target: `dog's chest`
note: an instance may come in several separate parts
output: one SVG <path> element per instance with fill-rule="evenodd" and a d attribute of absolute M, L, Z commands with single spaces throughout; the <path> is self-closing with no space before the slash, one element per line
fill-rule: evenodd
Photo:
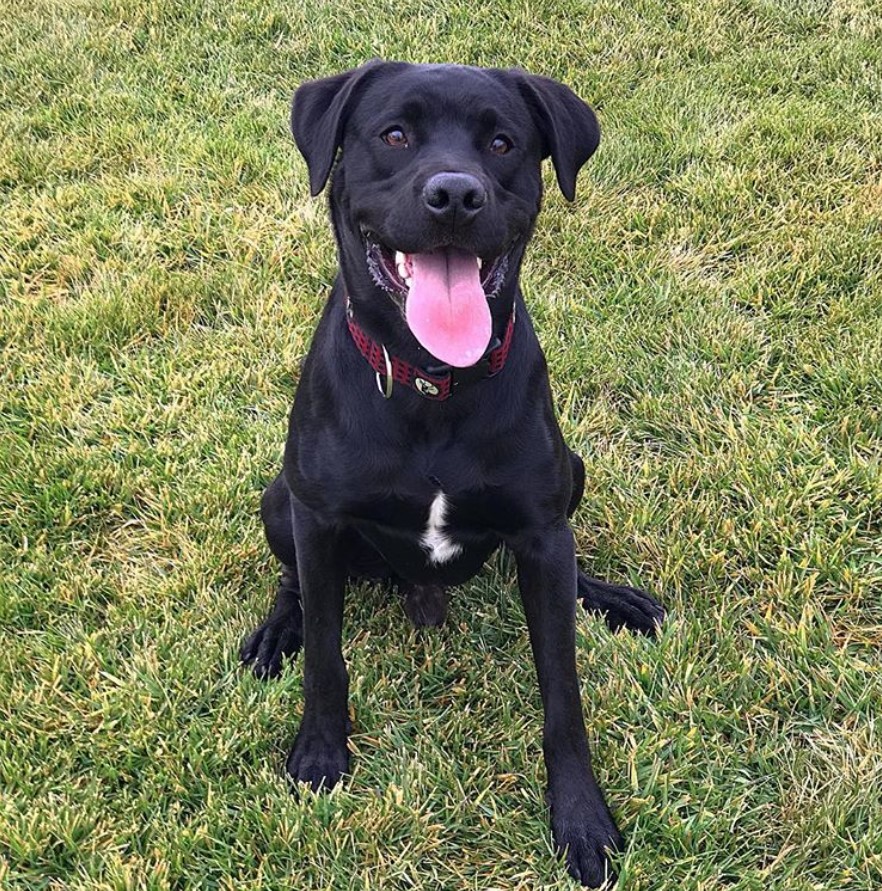
<path fill-rule="evenodd" d="M 410 542 L 423 552 L 428 563 L 438 565 L 450 562 L 462 553 L 464 547 L 475 534 L 493 530 L 483 528 L 483 521 L 474 511 L 475 498 L 459 494 L 453 497 L 441 488 L 434 487 L 418 494 L 399 490 L 376 495 L 364 501 L 350 505 L 349 518 L 362 529 L 369 529 Z"/>
<path fill-rule="evenodd" d="M 375 446 L 370 440 L 363 448 L 339 448 L 337 441 L 300 446 L 308 459 L 301 492 L 294 484 L 291 489 L 306 503 L 316 502 L 341 525 L 353 528 L 372 545 L 401 576 L 417 584 L 458 584 L 477 573 L 492 550 L 509 534 L 528 525 L 531 500 L 527 495 L 522 468 L 512 466 L 498 446 L 468 439 L 437 436 L 426 442 L 409 441 L 406 449 Z"/>
<path fill-rule="evenodd" d="M 443 491 L 439 490 L 433 499 L 428 511 L 426 525 L 420 540 L 421 546 L 425 549 L 428 562 L 435 565 L 446 563 L 460 554 L 463 546 L 455 541 L 452 531 L 447 524 L 448 504 L 447 497 Z"/>
<path fill-rule="evenodd" d="M 500 540 L 499 531 L 491 518 L 500 515 L 500 505 L 485 491 L 447 493 L 445 489 L 435 486 L 420 493 L 388 493 L 357 505 L 349 515 L 350 522 L 378 550 L 400 575 L 416 583 L 440 582 L 446 584 L 455 584 L 474 575 Z"/>

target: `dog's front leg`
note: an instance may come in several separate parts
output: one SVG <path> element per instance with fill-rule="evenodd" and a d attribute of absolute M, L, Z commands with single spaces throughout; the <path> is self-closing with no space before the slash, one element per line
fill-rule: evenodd
<path fill-rule="evenodd" d="M 294 529 L 303 612 L 304 660 L 304 710 L 301 725 L 287 761 L 287 773 L 291 779 L 309 783 L 314 790 L 333 787 L 348 770 L 347 734 L 348 730 L 348 677 L 341 650 L 343 604 L 346 573 L 341 530 L 325 524 L 310 510 L 292 497 Z"/>
<path fill-rule="evenodd" d="M 550 807 L 553 833 L 557 849 L 566 851 L 567 866 L 571 874 L 585 885 L 596 887 L 614 878 L 605 850 L 620 847 L 621 838 L 591 769 L 575 664 L 575 597 L 577 580 L 573 535 L 564 521 L 552 527 L 523 535 L 509 543 L 516 556 L 519 585 L 527 620 L 544 710 L 543 748 L 548 778 L 547 800 Z"/>

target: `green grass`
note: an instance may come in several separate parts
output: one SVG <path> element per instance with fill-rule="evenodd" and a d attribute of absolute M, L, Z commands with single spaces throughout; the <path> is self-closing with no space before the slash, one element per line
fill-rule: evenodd
<path fill-rule="evenodd" d="M 566 438 L 585 455 L 589 484 L 575 524 L 580 551 L 592 572 L 657 590 L 672 614 L 658 643 L 608 633 L 601 623 L 580 617 L 578 661 L 597 771 L 629 844 L 619 862 L 622 890 L 869 891 L 882 886 L 882 333 L 882 8 L 873 0 L 640 0 L 367 4 L 316 0 L 189 4 L 178 0 L 0 0 L 0 623 L 0 887 L 14 889 L 526 889 L 574 887 L 553 855 L 542 802 L 541 709 L 511 566 L 502 559 L 455 595 L 447 628 L 417 635 L 398 604 L 373 587 L 354 589 L 345 608 L 354 751 L 352 780 L 328 797 L 290 798 L 280 770 L 302 707 L 300 662 L 268 686 L 236 667 L 237 644 L 267 609 L 275 578 L 258 519 L 259 493 L 277 470 L 297 372 L 334 271 L 334 253 L 323 202 L 309 199 L 304 167 L 286 131 L 289 97 L 297 83 L 378 56 L 525 67 L 566 81 L 598 108 L 605 136 L 571 207 L 552 188 L 524 272 L 524 287 L 543 337 Z"/>

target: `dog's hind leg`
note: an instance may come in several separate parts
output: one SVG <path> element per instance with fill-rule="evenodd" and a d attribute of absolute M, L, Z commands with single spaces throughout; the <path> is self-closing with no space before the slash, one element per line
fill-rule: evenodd
<path fill-rule="evenodd" d="M 568 450 L 572 476 L 572 487 L 570 501 L 567 511 L 567 517 L 571 518 L 581 501 L 584 493 L 585 475 L 584 463 L 579 455 L 572 450 Z"/>
<path fill-rule="evenodd" d="M 648 594 L 636 588 L 611 584 L 588 576 L 579 569 L 577 596 L 585 609 L 592 613 L 602 615 L 611 630 L 616 631 L 623 627 L 653 637 L 665 616 L 665 609 Z M 584 465 L 579 455 L 570 450 L 570 459 L 573 481 L 572 493 L 567 517 L 572 516 L 581 501 L 584 492 L 585 474 Z"/>
<path fill-rule="evenodd" d="M 665 610 L 654 598 L 647 593 L 633 587 L 616 585 L 589 577 L 579 569 L 577 584 L 577 597 L 585 609 L 594 614 L 602 615 L 610 629 L 614 631 L 624 628 L 654 637 L 665 616 Z"/>
<path fill-rule="evenodd" d="M 244 664 L 251 664 L 255 675 L 263 679 L 277 676 L 281 671 L 283 658 L 295 655 L 301 649 L 303 638 L 303 621 L 290 495 L 281 473 L 265 491 L 261 503 L 261 513 L 267 540 L 274 555 L 280 560 L 282 567 L 274 604 L 268 618 L 242 643 L 239 657 Z"/>

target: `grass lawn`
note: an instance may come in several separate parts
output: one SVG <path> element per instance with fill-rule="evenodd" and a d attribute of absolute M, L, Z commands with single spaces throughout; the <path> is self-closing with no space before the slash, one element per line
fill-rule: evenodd
<path fill-rule="evenodd" d="M 578 660 L 597 772 L 628 842 L 618 862 L 625 891 L 870 891 L 882 885 L 882 9 L 875 0 L 530 0 L 376 4 L 337 0 L 207 0 L 0 0 L 0 889 L 404 889 L 498 891 L 574 888 L 552 851 L 544 807 L 540 704 L 511 563 L 501 558 L 455 595 L 447 628 L 416 634 L 397 603 L 376 587 L 355 588 L 346 602 L 346 655 L 351 675 L 353 777 L 330 796 L 293 799 L 280 772 L 302 708 L 300 662 L 267 685 L 237 667 L 237 645 L 267 610 L 276 578 L 257 515 L 260 492 L 277 470 L 298 369 L 335 269 L 324 200 L 313 200 L 287 128 L 289 95 L 301 80 L 354 66 L 370 56 L 522 67 L 564 80 L 598 109 L 605 136 L 571 207 L 550 187 L 522 281 L 547 353 L 564 434 L 585 457 L 589 485 L 574 523 L 580 552 L 591 573 L 658 591 L 671 616 L 658 642 L 610 634 L 600 621 L 579 617 Z"/>

